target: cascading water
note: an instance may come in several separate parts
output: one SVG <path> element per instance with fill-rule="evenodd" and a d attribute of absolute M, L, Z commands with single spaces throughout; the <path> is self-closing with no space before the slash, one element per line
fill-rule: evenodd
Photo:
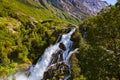
<path fill-rule="evenodd" d="M 51 46 L 45 50 L 44 54 L 38 61 L 35 67 L 34 68 L 33 72 L 31 74 L 28 79 L 29 80 L 41 80 L 43 77 L 44 73 L 47 69 L 47 68 L 50 63 L 52 58 L 52 54 L 57 52 L 61 49 L 59 49 L 59 44 L 58 43 L 53 46 Z"/>
<path fill-rule="evenodd" d="M 38 60 L 37 64 L 33 67 L 32 66 L 32 70 L 30 70 L 30 74 L 27 78 L 27 75 L 26 77 L 24 73 L 20 75 L 20 73 L 16 73 L 14 76 L 16 77 L 16 80 L 47 80 L 42 78 L 44 78 L 44 76 L 45 72 L 47 71 L 52 67 L 59 64 L 63 64 L 63 63 L 67 66 L 68 72 L 69 74 L 64 74 L 64 78 L 62 79 L 66 80 L 70 77 L 70 72 L 71 74 L 70 68 L 69 59 L 72 54 L 79 49 L 76 49 L 72 51 L 70 51 L 71 47 L 72 47 L 72 43 L 73 43 L 70 39 L 72 34 L 75 32 L 75 28 L 73 29 L 69 32 L 70 33 L 64 34 L 62 35 L 61 40 L 58 41 L 60 42 L 56 42 L 55 45 L 52 45 L 46 49 L 42 57 Z M 63 50 L 60 48 L 60 46 L 61 42 L 65 47 L 67 49 Z M 12 80 L 12 79 L 13 78 L 9 79 Z M 60 53 L 62 54 L 57 54 Z M 57 56 L 52 56 L 55 55 Z"/>
<path fill-rule="evenodd" d="M 62 35 L 62 37 L 60 41 L 61 42 L 56 43 L 55 45 L 51 46 L 50 47 L 46 49 L 44 54 L 38 61 L 36 65 L 37 66 L 35 66 L 33 71 L 29 77 L 29 80 L 39 80 L 43 79 L 44 72 L 45 72 L 50 65 L 48 64 L 50 64 L 52 59 L 52 55 L 58 53 L 61 49 L 59 47 L 60 43 L 63 43 L 65 45 L 66 49 L 63 53 L 63 61 L 65 62 L 70 66 L 68 63 L 68 58 L 69 58 L 71 54 L 68 54 L 73 52 L 69 52 L 73 42 L 70 40 L 71 36 L 75 31 L 75 29 L 72 29 L 69 33 Z"/>

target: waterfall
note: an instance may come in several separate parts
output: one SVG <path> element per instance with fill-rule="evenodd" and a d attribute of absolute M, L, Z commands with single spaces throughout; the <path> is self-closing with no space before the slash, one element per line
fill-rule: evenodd
<path fill-rule="evenodd" d="M 62 64 L 63 62 L 67 65 L 68 69 L 67 67 L 69 74 L 67 75 L 65 74 L 64 80 L 67 80 L 70 76 L 70 72 L 71 74 L 70 68 L 69 59 L 72 54 L 78 50 L 79 49 L 76 49 L 72 51 L 70 51 L 71 48 L 73 43 L 70 39 L 72 34 L 74 33 L 76 29 L 75 28 L 73 29 L 68 33 L 67 34 L 63 34 L 61 38 L 60 37 L 58 38 L 62 40 L 59 40 L 59 43 L 57 39 L 57 42 L 53 45 L 52 45 L 46 49 L 44 53 L 40 59 L 38 61 L 36 65 L 29 70 L 30 74 L 29 76 L 25 76 L 25 73 L 21 73 L 17 72 L 14 76 L 16 77 L 16 80 L 45 80 L 47 79 L 43 79 L 44 75 L 44 74 L 48 69 L 49 71 L 49 68 L 58 64 Z M 63 50 L 60 48 L 60 46 L 61 42 L 65 47 L 67 49 Z M 11 76 L 9 80 L 12 80 Z M 52 55 L 56 55 L 55 57 Z M 58 54 L 59 53 L 61 54 Z"/>
<path fill-rule="evenodd" d="M 35 67 L 34 66 L 34 70 L 29 77 L 29 80 L 39 80 L 43 79 L 44 72 L 46 71 L 49 66 L 50 63 L 52 59 L 52 55 L 57 53 L 57 52 L 61 50 L 59 47 L 60 43 L 63 43 L 65 45 L 66 49 L 63 53 L 63 59 L 67 64 L 68 62 L 68 56 L 69 58 L 72 52 L 69 52 L 73 42 L 70 40 L 72 34 L 75 32 L 75 29 L 76 28 L 72 29 L 69 33 L 62 35 L 62 37 L 60 41 L 54 45 L 51 46 L 46 49 L 43 55 L 38 61 Z"/>
<path fill-rule="evenodd" d="M 43 77 L 43 75 L 51 61 L 52 57 L 52 53 L 53 54 L 60 50 L 58 45 L 60 45 L 58 43 L 54 45 L 47 48 L 44 53 L 42 57 L 40 58 L 35 66 L 33 71 L 29 77 L 28 80 L 41 80 Z"/>

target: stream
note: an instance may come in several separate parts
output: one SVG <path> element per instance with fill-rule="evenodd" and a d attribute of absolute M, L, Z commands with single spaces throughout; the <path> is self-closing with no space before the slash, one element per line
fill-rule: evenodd
<path fill-rule="evenodd" d="M 72 35 L 75 31 L 77 29 L 73 28 L 70 32 L 62 35 L 61 38 L 59 36 L 58 39 L 54 45 L 52 45 L 45 49 L 45 50 L 41 58 L 39 58 L 39 59 L 36 64 L 37 65 L 31 66 L 30 65 L 29 71 L 28 69 L 29 75 L 26 75 L 26 73 L 20 72 L 16 72 L 14 75 L 14 76 L 13 75 L 8 77 L 8 79 L 6 80 L 13 80 L 13 77 L 16 79 L 14 80 L 48 80 L 46 79 L 53 80 L 68 80 L 69 77 L 70 79 L 71 73 L 70 67 L 69 60 L 72 54 L 76 52 L 79 49 L 77 48 L 72 51 L 71 50 L 71 49 L 73 42 L 70 40 Z M 7 79 L 3 79 L 1 80 L 5 80 Z"/>

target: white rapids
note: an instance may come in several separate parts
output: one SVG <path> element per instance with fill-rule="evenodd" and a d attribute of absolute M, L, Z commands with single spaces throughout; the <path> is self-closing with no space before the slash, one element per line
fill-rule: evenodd
<path fill-rule="evenodd" d="M 70 39 L 72 34 L 74 33 L 76 29 L 75 28 L 73 29 L 68 33 L 67 34 L 63 34 L 60 41 L 55 43 L 56 44 L 52 45 L 46 49 L 44 53 L 40 59 L 39 59 L 37 63 L 32 69 L 31 71 L 30 69 L 30 76 L 26 76 L 25 73 L 16 72 L 18 73 L 14 74 L 14 77 L 16 77 L 16 80 L 42 80 L 44 75 L 44 72 L 49 68 L 47 67 L 51 66 L 50 64 L 52 59 L 52 55 L 56 53 L 61 50 L 59 47 L 60 43 L 63 43 L 66 49 L 67 50 L 63 51 L 62 56 L 63 54 L 63 60 L 70 68 L 69 60 L 70 56 L 79 49 L 76 49 L 72 51 L 70 51 L 71 48 L 73 43 Z M 71 76 L 69 75 L 70 76 L 65 76 L 64 80 L 66 80 Z M 12 76 L 10 76 L 9 78 L 8 76 L 8 80 L 12 80 Z M 3 78 L 2 80 L 4 80 Z"/>

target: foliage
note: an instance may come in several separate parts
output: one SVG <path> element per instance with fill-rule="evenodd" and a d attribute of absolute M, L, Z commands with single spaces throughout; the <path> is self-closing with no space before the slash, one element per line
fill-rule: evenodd
<path fill-rule="evenodd" d="M 119 75 L 120 73 L 120 54 L 120 26 L 119 22 L 120 18 L 120 10 L 119 12 L 120 7 L 118 6 L 112 6 L 102 10 L 97 16 L 94 16 L 88 19 L 82 24 L 81 23 L 79 30 L 80 28 L 80 33 L 81 33 L 83 38 L 82 38 L 78 41 L 81 42 L 77 45 L 79 45 L 79 55 L 76 54 L 80 68 L 81 71 L 79 72 L 88 80 L 116 80 L 120 79 Z M 85 37 L 83 36 L 86 31 L 86 35 Z M 83 30 L 83 28 L 85 28 L 88 30 Z"/>
<path fill-rule="evenodd" d="M 32 5 L 24 2 L 24 0 L 0 0 L 0 77 L 3 77 L 7 75 L 15 70 L 20 66 L 18 65 L 31 64 L 35 64 L 35 63 L 42 54 L 45 48 L 55 41 L 57 36 L 56 33 L 58 33 L 61 29 L 62 28 L 61 26 L 65 27 L 66 25 L 64 24 L 69 23 L 66 21 L 61 19 L 37 3 L 32 3 Z M 15 64 L 15 68 L 14 66 Z"/>
<path fill-rule="evenodd" d="M 119 46 L 120 42 L 120 30 L 119 32 L 120 27 L 119 24 L 120 26 L 119 22 L 120 18 L 119 15 L 120 17 L 119 7 L 114 7 L 113 5 L 113 7 L 105 9 L 106 10 L 100 11 L 102 12 L 97 15 L 97 16 L 87 20 L 85 23 L 88 28 L 88 33 L 89 33 L 87 38 L 89 42 L 92 38 L 94 40 L 90 41 L 93 43 L 94 41 L 94 44 L 103 46 L 110 50 L 112 50 L 117 54 L 118 54 L 120 50 L 119 51 L 120 47 L 120 44 Z"/>
<path fill-rule="evenodd" d="M 60 32 L 60 36 L 66 29 L 66 24 L 70 22 L 78 24 L 79 20 L 74 19 L 65 12 L 64 15 L 66 15 L 65 19 L 63 20 L 62 20 L 51 12 L 42 6 L 38 4 L 33 2 L 31 3 L 32 0 L 27 2 L 24 1 L 26 0 L 0 0 L 0 77 L 3 77 L 7 75 L 17 69 L 19 65 L 25 68 L 26 64 L 35 64 L 35 63 L 42 54 L 45 48 L 51 44 L 53 44 L 56 39 L 59 35 L 58 35 Z M 102 10 L 99 14 L 95 16 L 90 18 L 83 22 L 83 24 L 76 31 L 72 38 L 74 42 L 73 46 L 75 47 L 79 47 L 79 53 L 75 53 L 72 57 L 70 62 L 71 64 L 72 75 L 70 79 L 71 80 L 116 80 L 120 79 L 120 47 L 120 22 L 119 24 L 120 16 L 120 7 L 117 3 L 116 6 L 112 6 Z M 87 30 L 85 31 L 81 28 L 86 27 Z M 62 13 L 61 13 L 57 15 L 62 15 Z M 83 35 L 86 33 L 85 37 Z M 53 11 L 55 10 L 57 9 L 53 9 Z"/>

